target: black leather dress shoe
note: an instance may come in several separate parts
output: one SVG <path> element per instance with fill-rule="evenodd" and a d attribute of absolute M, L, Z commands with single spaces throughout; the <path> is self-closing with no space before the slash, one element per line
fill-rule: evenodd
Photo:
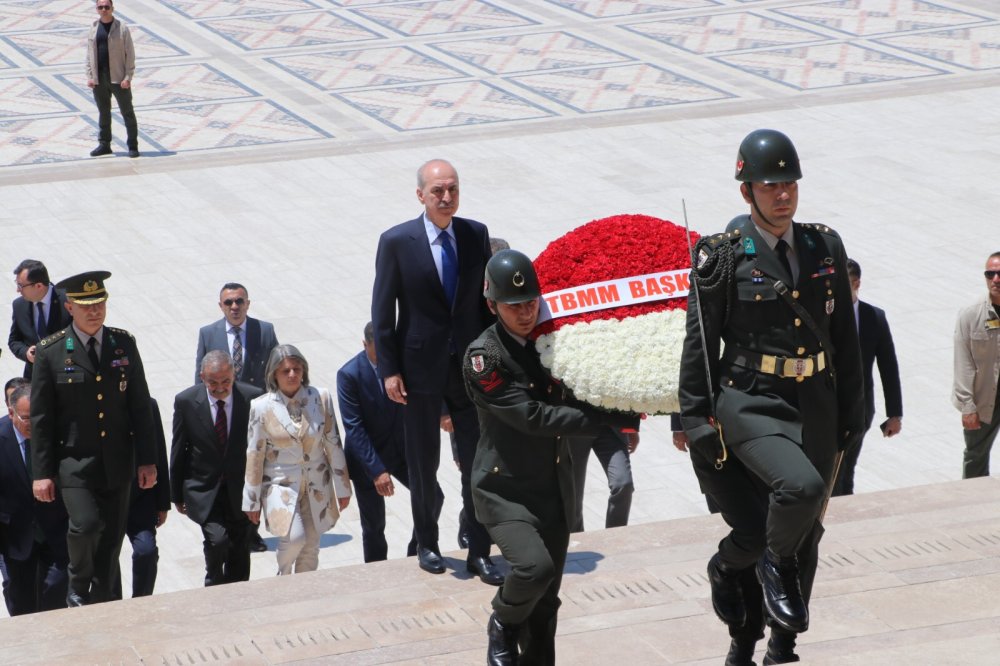
<path fill-rule="evenodd" d="M 468 549 L 470 541 L 469 538 L 468 526 L 464 507 L 460 512 L 458 521 L 459 525 L 457 538 L 458 544 L 460 549 Z"/>
<path fill-rule="evenodd" d="M 66 602 L 68 608 L 79 607 L 87 605 L 87 600 L 85 596 L 77 593 L 71 590 L 67 593 Z"/>
<path fill-rule="evenodd" d="M 781 628 L 793 633 L 802 633 L 808 629 L 809 619 L 808 610 L 801 593 L 796 557 L 780 558 L 768 549 L 757 563 L 756 570 L 757 577 L 762 586 L 765 607 L 769 615 Z"/>
<path fill-rule="evenodd" d="M 519 631 L 517 627 L 502 624 L 494 612 L 489 619 L 488 628 L 488 637 L 487 666 L 517 666 L 519 657 L 517 636 Z"/>
<path fill-rule="evenodd" d="M 428 548 L 418 547 L 417 554 L 419 567 L 423 570 L 433 574 L 443 574 L 446 569 L 442 558 L 438 553 Z"/>
<path fill-rule="evenodd" d="M 97 147 L 90 152 L 90 156 L 95 157 L 112 154 L 113 152 L 109 144 L 104 143 L 100 143 Z"/>
<path fill-rule="evenodd" d="M 772 665 L 799 662 L 801 658 L 794 652 L 795 644 L 795 635 L 777 631 L 773 629 L 768 643 L 767 650 L 763 660 L 763 664 L 768 665 Z"/>
<path fill-rule="evenodd" d="M 489 585 L 500 586 L 504 580 L 504 575 L 499 572 L 489 557 L 476 557 L 467 561 L 467 571 L 475 574 L 479 577 L 481 581 Z"/>
<path fill-rule="evenodd" d="M 268 549 L 261 536 L 255 531 L 251 531 L 247 542 L 249 551 L 252 552 L 266 552 Z"/>
<path fill-rule="evenodd" d="M 129 158 L 136 158 L 140 157 L 140 153 L 138 149 L 134 148 L 130 149 L 129 148 L 128 154 Z"/>
<path fill-rule="evenodd" d="M 753 657 L 756 641 L 751 639 L 747 639 L 742 637 L 734 637 L 731 641 L 731 645 L 724 666 L 756 666 Z"/>
<path fill-rule="evenodd" d="M 711 596 L 713 608 L 720 620 L 732 627 L 741 627 L 746 624 L 747 612 L 743 594 L 739 571 L 731 572 L 722 568 L 719 555 L 717 552 L 710 560 L 707 568 L 708 578 L 711 588 Z"/>

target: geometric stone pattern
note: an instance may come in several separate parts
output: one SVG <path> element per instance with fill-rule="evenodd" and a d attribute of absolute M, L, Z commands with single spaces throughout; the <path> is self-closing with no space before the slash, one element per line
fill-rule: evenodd
<path fill-rule="evenodd" d="M 729 55 L 713 56 L 717 61 L 736 67 L 744 71 L 800 90 L 805 90 L 904 80 L 916 78 L 943 75 L 947 71 L 911 61 L 889 53 L 858 45 L 841 43 L 815 46 L 806 46 Z"/>
<path fill-rule="evenodd" d="M 408 47 L 392 47 L 330 51 L 271 57 L 266 60 L 321 90 L 336 90 L 348 88 L 369 87 L 438 80 L 465 76 L 465 73 Z"/>
<path fill-rule="evenodd" d="M 671 46 L 695 53 L 704 54 L 799 44 L 824 39 L 825 35 L 765 16 L 749 12 L 720 14 L 629 24 L 621 27 Z"/>
<path fill-rule="evenodd" d="M 397 87 L 339 93 L 336 97 L 362 110 L 367 114 L 396 129 L 403 131 L 541 118 L 553 115 L 549 111 L 525 99 L 485 82 L 460 82 Z"/>
<path fill-rule="evenodd" d="M 245 50 L 275 49 L 368 41 L 382 38 L 379 34 L 360 25 L 355 22 L 329 12 L 307 12 L 279 15 L 254 15 L 214 20 L 199 21 L 200 25 L 216 33 Z"/>
<path fill-rule="evenodd" d="M 387 4 L 350 10 L 356 15 L 363 17 L 404 36 L 412 36 L 520 27 L 534 25 L 535 21 L 483 0 L 431 0 L 426 2 Z"/>
<path fill-rule="evenodd" d="M 149 150 L 179 151 L 292 142 L 332 141 L 353 147 L 471 124 L 486 132 L 516 124 L 563 126 L 589 114 L 627 118 L 669 108 L 733 108 L 732 99 L 761 102 L 851 90 L 878 89 L 881 94 L 944 78 L 952 80 L 985 75 L 1000 66 L 1000 12 L 977 0 L 937 3 L 924 0 L 549 0 L 543 3 L 514 3 L 501 0 L 160 0 L 121 7 L 115 15 L 131 26 L 138 64 L 133 90 L 141 134 Z M 0 0 L 0 117 L 58 121 L 0 125 L 0 166 L 75 159 L 77 137 L 93 131 L 94 105 L 83 80 L 84 38 L 96 15 L 90 2 L 75 0 Z"/>
<path fill-rule="evenodd" d="M 819 25 L 855 36 L 864 36 L 960 26 L 987 21 L 984 17 L 922 0 L 836 0 L 832 2 L 799 5 L 775 10 L 779 14 Z"/>
<path fill-rule="evenodd" d="M 537 34 L 522 34 L 431 44 L 437 49 L 464 62 L 474 65 L 494 74 L 535 71 L 626 62 L 634 59 L 587 40 L 565 32 Z"/>
<path fill-rule="evenodd" d="M 875 40 L 879 43 L 947 64 L 954 65 L 974 70 L 986 70 L 1000 68 L 1000 24 L 969 28 L 958 28 Z"/>
<path fill-rule="evenodd" d="M 682 10 L 689 10 L 703 8 L 713 8 L 719 6 L 721 2 L 714 0 L 546 0 L 551 3 L 580 13 L 592 18 L 603 18 Z"/>
<path fill-rule="evenodd" d="M 644 64 L 624 66 L 566 70 L 508 78 L 538 94 L 583 113 L 656 107 L 700 101 L 726 99 L 729 94 L 672 72 Z"/>

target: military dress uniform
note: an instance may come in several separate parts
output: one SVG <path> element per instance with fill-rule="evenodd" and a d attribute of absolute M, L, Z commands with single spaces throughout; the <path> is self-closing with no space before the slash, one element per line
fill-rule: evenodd
<path fill-rule="evenodd" d="M 735 456 L 751 475 L 762 481 L 770 499 L 766 510 L 737 515 L 734 531 L 720 546 L 719 558 L 724 569 L 735 572 L 756 565 L 765 547 L 781 558 L 797 557 L 803 599 L 808 602 L 814 576 L 822 527 L 818 521 L 838 452 L 863 431 L 864 411 L 860 355 L 843 244 L 834 230 L 822 225 L 792 223 L 798 271 L 797 283 L 748 216 L 732 231 L 701 239 L 696 247 L 698 292 L 689 295 L 687 331 L 681 365 L 680 398 L 682 423 L 700 456 L 721 457 L 718 437 L 708 418 L 712 417 L 710 391 L 715 395 L 717 420 L 730 456 Z M 704 339 L 700 334 L 697 314 L 699 299 L 704 322 Z M 705 351 L 710 364 L 711 386 L 706 382 Z M 763 539 L 743 538 L 756 532 L 763 531 Z M 700 478 L 711 471 L 703 465 Z M 805 310 L 812 323 L 793 304 Z"/>
<path fill-rule="evenodd" d="M 125 330 L 104 326 L 101 331 L 100 356 L 96 367 L 73 324 L 39 342 L 32 381 L 31 411 L 33 476 L 35 480 L 54 479 L 70 516 L 68 536 L 70 591 L 85 601 L 98 602 L 113 598 L 119 554 L 125 530 L 131 482 L 138 466 L 156 464 L 155 438 L 149 391 L 134 337 Z"/>
<path fill-rule="evenodd" d="M 481 432 L 471 472 L 472 494 L 477 516 L 512 568 L 491 602 L 496 616 L 503 625 L 518 627 L 521 656 L 518 664 L 552 664 L 555 660 L 554 642 L 559 591 L 569 540 L 569 529 L 574 513 L 574 490 L 569 448 L 562 435 L 597 435 L 612 416 L 571 400 L 563 387 L 544 370 L 532 343 L 523 344 L 497 323 L 485 330 L 469 347 L 464 358 L 463 372 L 467 389 L 477 408 Z"/>

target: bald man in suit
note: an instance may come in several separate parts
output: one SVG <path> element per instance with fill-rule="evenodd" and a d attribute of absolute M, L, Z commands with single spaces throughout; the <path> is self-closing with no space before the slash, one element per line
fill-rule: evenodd
<path fill-rule="evenodd" d="M 416 196 L 425 209 L 418 217 L 390 228 L 379 237 L 372 303 L 372 320 L 380 373 L 389 399 L 404 405 L 406 463 L 409 469 L 412 514 L 418 542 L 417 557 L 421 569 L 441 575 L 446 570 L 439 551 L 436 506 L 437 471 L 440 460 L 440 420 L 443 403 L 452 418 L 461 468 L 463 504 L 469 524 L 469 546 L 466 568 L 487 584 L 498 585 L 504 580 L 489 557 L 490 539 L 484 527 L 474 517 L 469 474 L 480 432 L 476 410 L 465 391 L 460 365 L 465 348 L 494 320 L 481 294 L 485 266 L 491 255 L 488 229 L 479 222 L 455 216 L 459 202 L 459 181 L 457 172 L 449 162 L 436 158 L 418 168 Z"/>

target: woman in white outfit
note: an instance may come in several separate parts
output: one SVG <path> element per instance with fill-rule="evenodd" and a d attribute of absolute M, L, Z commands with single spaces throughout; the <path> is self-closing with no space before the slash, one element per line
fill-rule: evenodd
<path fill-rule="evenodd" d="M 265 377 L 268 392 L 252 401 L 250 407 L 247 459 L 242 508 L 254 524 L 259 523 L 262 509 L 268 531 L 279 538 L 277 557 L 279 575 L 317 570 L 320 536 L 334 526 L 342 510 L 348 506 L 351 492 L 345 457 L 339 435 L 330 391 L 309 386 L 308 362 L 293 345 L 276 346 L 270 354 Z"/>

